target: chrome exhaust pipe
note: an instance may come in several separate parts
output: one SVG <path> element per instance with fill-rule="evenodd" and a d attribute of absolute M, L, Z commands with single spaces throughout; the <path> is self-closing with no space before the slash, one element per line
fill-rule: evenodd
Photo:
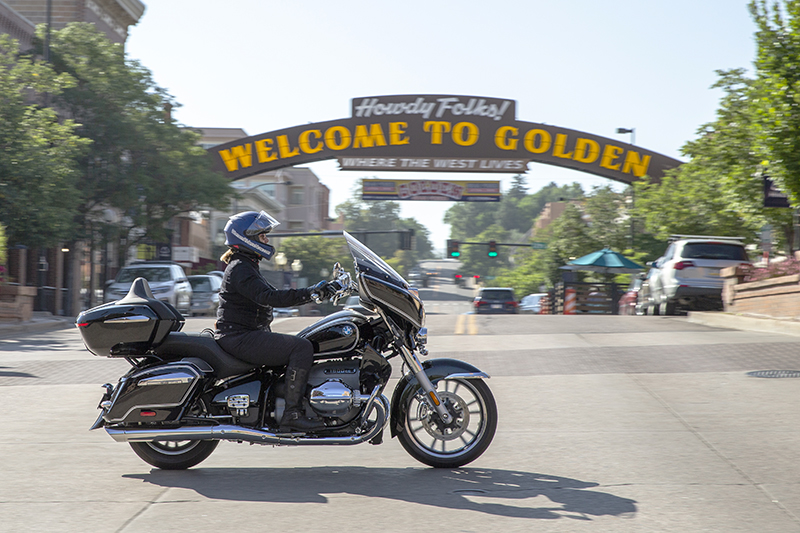
<path fill-rule="evenodd" d="M 233 425 L 180 427 L 174 429 L 166 428 L 138 429 L 117 429 L 109 427 L 104 428 L 109 435 L 117 442 L 178 441 L 187 440 L 221 440 L 238 441 L 271 445 L 350 445 L 359 444 L 370 440 L 379 434 L 385 428 L 389 421 L 389 400 L 382 394 L 373 404 L 378 416 L 376 422 L 370 430 L 364 434 L 344 437 L 294 437 L 262 430 Z"/>

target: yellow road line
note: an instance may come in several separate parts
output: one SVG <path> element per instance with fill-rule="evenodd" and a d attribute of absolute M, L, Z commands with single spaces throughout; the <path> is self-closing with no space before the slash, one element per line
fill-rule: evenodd
<path fill-rule="evenodd" d="M 470 314 L 472 315 L 466 315 L 469 317 L 468 322 L 467 330 L 468 334 L 472 335 L 476 335 L 477 333 L 477 326 L 476 319 L 477 321 L 476 315 Z"/>
<path fill-rule="evenodd" d="M 477 335 L 477 329 L 476 316 L 471 314 L 462 314 L 457 317 L 454 334 L 459 335 L 465 334 L 473 335 Z"/>
<path fill-rule="evenodd" d="M 467 315 L 461 314 L 457 316 L 457 319 L 454 334 L 459 335 L 463 334 L 464 332 L 464 326 L 466 319 Z"/>

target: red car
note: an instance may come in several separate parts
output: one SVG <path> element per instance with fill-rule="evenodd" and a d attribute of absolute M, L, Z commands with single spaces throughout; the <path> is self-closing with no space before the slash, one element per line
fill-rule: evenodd
<path fill-rule="evenodd" d="M 633 280 L 627 291 L 619 298 L 619 315 L 636 315 L 636 308 L 638 300 L 638 296 L 643 280 L 640 276 L 636 276 Z"/>

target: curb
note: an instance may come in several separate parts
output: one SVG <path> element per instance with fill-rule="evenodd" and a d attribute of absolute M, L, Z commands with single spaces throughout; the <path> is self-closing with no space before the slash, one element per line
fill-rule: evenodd
<path fill-rule="evenodd" d="M 783 319 L 771 317 L 762 317 L 742 315 L 732 313 L 720 312 L 689 312 L 687 318 L 688 322 L 715 327 L 772 333 L 776 333 L 796 336 L 800 336 L 800 321 L 789 319 Z"/>

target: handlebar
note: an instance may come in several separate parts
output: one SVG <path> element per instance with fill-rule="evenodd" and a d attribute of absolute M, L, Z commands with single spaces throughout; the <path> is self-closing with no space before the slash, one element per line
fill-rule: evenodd
<path fill-rule="evenodd" d="M 358 289 L 350 274 L 341 267 L 340 263 L 338 262 L 334 264 L 331 284 L 338 284 L 338 288 L 334 294 L 330 299 L 334 306 L 337 305 L 339 300 L 348 296 Z M 315 292 L 311 294 L 312 299 L 318 304 L 321 304 L 323 300 L 321 295 Z"/>

